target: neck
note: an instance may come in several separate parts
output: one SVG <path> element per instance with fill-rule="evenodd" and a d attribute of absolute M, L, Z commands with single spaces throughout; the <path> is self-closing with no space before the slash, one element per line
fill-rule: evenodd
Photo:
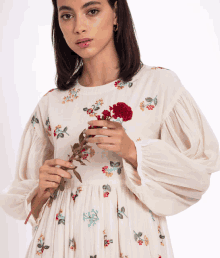
<path fill-rule="evenodd" d="M 119 60 L 115 47 L 111 46 L 109 46 L 97 55 L 91 58 L 89 58 L 83 59 L 83 71 L 81 77 L 79 78 L 79 82 L 81 85 L 90 87 L 103 85 L 111 82 L 117 79 L 118 79 L 119 74 L 120 70 Z"/>

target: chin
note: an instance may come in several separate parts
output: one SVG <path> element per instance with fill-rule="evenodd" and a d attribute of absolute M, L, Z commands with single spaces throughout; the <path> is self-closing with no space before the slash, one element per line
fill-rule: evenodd
<path fill-rule="evenodd" d="M 85 49 L 85 51 L 83 48 L 81 52 L 78 51 L 78 53 L 76 52 L 80 57 L 86 60 L 87 59 L 89 59 L 95 57 L 97 54 L 97 52 L 90 50 L 89 51 Z"/>

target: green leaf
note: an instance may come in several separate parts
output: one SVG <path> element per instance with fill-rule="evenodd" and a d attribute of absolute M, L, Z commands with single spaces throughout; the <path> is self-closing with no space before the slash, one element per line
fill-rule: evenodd
<path fill-rule="evenodd" d="M 111 191 L 111 189 L 110 184 L 109 186 L 108 184 L 106 189 L 109 191 Z"/>
<path fill-rule="evenodd" d="M 146 98 L 144 99 L 148 102 L 152 102 L 153 99 L 149 97 L 150 98 Z"/>
<path fill-rule="evenodd" d="M 158 236 L 162 239 L 164 239 L 166 237 L 162 235 Z"/>
<path fill-rule="evenodd" d="M 123 215 L 119 213 L 117 214 L 120 219 L 123 219 Z"/>
<path fill-rule="evenodd" d="M 134 236 L 135 241 L 137 241 L 138 238 L 136 234 Z"/>

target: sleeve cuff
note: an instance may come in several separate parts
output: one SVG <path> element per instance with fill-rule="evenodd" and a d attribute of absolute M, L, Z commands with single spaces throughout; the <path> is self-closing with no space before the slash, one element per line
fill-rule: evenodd
<path fill-rule="evenodd" d="M 126 179 L 128 176 L 130 182 L 130 180 L 135 181 L 136 185 L 144 185 L 146 181 L 150 181 L 145 177 L 144 178 L 143 173 L 141 168 L 142 160 L 142 147 L 145 146 L 149 145 L 152 143 L 159 141 L 159 139 L 146 139 L 148 140 L 143 140 L 138 142 L 134 142 L 135 144 L 136 149 L 137 153 L 137 170 L 134 169 L 132 165 L 128 163 L 125 159 L 122 158 L 124 170 L 126 174 Z"/>
<path fill-rule="evenodd" d="M 31 210 L 31 202 L 34 197 L 37 193 L 38 188 L 38 184 L 37 184 L 26 197 L 25 200 L 25 205 L 26 219 L 29 214 Z M 35 219 L 32 213 L 30 216 L 28 222 L 31 224 L 32 228 L 32 232 L 37 228 L 39 223 L 41 219 L 45 208 L 49 199 L 48 197 L 48 199 L 42 207 L 38 217 L 35 221 Z"/>

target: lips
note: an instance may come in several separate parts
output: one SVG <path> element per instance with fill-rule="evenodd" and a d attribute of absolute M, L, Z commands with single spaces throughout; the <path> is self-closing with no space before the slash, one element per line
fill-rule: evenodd
<path fill-rule="evenodd" d="M 79 42 L 76 44 L 84 43 L 85 42 L 92 41 L 90 40 L 86 40 L 84 41 Z"/>

